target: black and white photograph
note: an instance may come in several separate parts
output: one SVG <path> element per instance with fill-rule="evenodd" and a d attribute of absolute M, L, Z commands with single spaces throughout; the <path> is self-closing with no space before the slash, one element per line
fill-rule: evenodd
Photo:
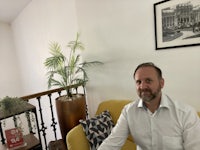
<path fill-rule="evenodd" d="M 181 47 L 188 46 L 196 46 L 200 45 L 200 1 L 198 0 L 166 0 L 154 4 L 154 11 L 155 33 L 155 45 L 157 50 L 162 49 Z"/>

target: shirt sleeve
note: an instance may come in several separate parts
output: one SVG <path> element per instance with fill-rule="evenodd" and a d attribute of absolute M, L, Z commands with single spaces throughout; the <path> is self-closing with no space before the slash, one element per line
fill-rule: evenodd
<path fill-rule="evenodd" d="M 185 119 L 185 123 L 184 128 L 183 135 L 184 149 L 187 150 L 199 150 L 200 148 L 200 119 L 195 110 L 191 109 L 193 110 L 190 110 L 188 114 L 186 115 L 184 119 Z"/>
<path fill-rule="evenodd" d="M 122 112 L 116 124 L 111 133 L 103 142 L 98 149 L 99 150 L 120 150 L 121 148 L 124 144 L 128 136 L 129 132 L 129 128 L 127 119 L 126 106 L 122 111 Z"/>

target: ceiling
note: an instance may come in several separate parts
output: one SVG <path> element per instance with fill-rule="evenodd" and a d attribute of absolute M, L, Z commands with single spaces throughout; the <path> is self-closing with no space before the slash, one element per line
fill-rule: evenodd
<path fill-rule="evenodd" d="M 26 7 L 27 4 L 28 6 L 28 2 L 29 3 L 33 0 L 0 0 L 0 21 L 3 22 L 9 23 L 13 21 L 13 19 L 15 19 L 18 14 Z"/>

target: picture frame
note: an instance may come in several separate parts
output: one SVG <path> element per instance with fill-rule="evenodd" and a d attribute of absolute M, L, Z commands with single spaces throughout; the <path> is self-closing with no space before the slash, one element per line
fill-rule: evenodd
<path fill-rule="evenodd" d="M 154 4 L 154 13 L 155 35 L 155 46 L 156 50 L 160 50 L 164 49 L 182 47 L 192 46 L 196 46 L 200 45 L 200 1 L 198 0 L 163 0 L 165 1 L 158 2 Z"/>

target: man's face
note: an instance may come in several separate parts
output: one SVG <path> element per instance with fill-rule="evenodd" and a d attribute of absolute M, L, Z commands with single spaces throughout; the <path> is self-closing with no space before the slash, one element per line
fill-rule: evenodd
<path fill-rule="evenodd" d="M 164 80 L 163 78 L 159 78 L 157 73 L 155 69 L 156 68 L 150 67 L 142 67 L 138 69 L 135 74 L 136 89 L 139 97 L 145 102 L 149 102 L 157 98 L 161 95 L 161 89 L 163 88 L 164 84 Z"/>

